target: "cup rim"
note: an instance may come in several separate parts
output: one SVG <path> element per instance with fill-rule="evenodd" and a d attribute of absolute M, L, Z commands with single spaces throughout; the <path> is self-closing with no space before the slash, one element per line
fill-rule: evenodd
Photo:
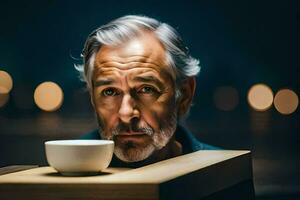
<path fill-rule="evenodd" d="M 96 146 L 103 145 L 114 144 L 114 141 L 110 140 L 101 140 L 79 139 L 72 139 L 70 140 L 56 140 L 46 141 L 45 144 L 46 145 L 66 146 Z"/>

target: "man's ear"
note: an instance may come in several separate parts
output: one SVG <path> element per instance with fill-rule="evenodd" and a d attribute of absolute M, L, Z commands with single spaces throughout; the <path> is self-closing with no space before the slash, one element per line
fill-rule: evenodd
<path fill-rule="evenodd" d="M 181 94 L 178 103 L 178 112 L 179 116 L 183 116 L 187 113 L 191 103 L 192 103 L 193 97 L 195 93 L 196 83 L 196 81 L 194 77 L 188 79 L 184 81 L 183 80 L 182 87 L 181 85 L 180 90 Z"/>

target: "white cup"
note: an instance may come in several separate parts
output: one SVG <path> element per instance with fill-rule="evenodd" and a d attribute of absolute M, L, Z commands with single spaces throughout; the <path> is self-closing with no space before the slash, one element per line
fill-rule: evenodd
<path fill-rule="evenodd" d="M 59 172 L 64 175 L 73 175 L 90 174 L 94 174 L 100 172 L 108 167 L 112 159 L 114 148 L 114 142 L 110 140 L 58 140 L 54 141 L 49 141 L 45 142 L 46 157 L 49 164 Z"/>

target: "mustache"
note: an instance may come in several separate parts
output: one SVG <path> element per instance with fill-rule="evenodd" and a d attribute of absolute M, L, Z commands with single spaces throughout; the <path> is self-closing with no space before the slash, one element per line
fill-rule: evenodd
<path fill-rule="evenodd" d="M 133 122 L 127 123 L 121 122 L 112 130 L 112 134 L 113 138 L 115 136 L 122 135 L 122 133 L 127 132 L 140 132 L 149 136 L 152 136 L 154 133 L 154 131 L 152 127 L 148 125 L 143 126 L 139 126 L 137 122 Z"/>

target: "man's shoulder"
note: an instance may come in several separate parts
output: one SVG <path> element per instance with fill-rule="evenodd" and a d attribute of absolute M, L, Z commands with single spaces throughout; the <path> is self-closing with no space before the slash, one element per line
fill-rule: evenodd
<path fill-rule="evenodd" d="M 180 125 L 177 128 L 176 133 L 176 137 L 183 146 L 184 153 L 189 153 L 194 152 L 200 150 L 221 150 L 221 148 L 211 145 L 205 143 L 198 140 L 193 133 L 186 128 Z"/>
<path fill-rule="evenodd" d="M 80 139 L 101 139 L 100 136 L 100 135 L 97 129 L 94 130 L 84 134 L 81 136 L 80 135 Z"/>
<path fill-rule="evenodd" d="M 198 141 L 196 141 L 193 147 L 194 152 L 195 151 L 202 150 L 222 150 L 221 148 L 208 144 Z"/>

